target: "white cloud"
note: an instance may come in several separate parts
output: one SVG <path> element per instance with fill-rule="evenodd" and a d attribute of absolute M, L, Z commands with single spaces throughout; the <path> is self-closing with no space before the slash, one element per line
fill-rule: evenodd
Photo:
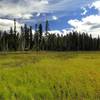
<path fill-rule="evenodd" d="M 55 35 L 60 34 L 63 33 L 59 30 L 51 30 L 53 31 L 49 31 L 49 33 L 53 34 L 57 34 Z"/>
<path fill-rule="evenodd" d="M 11 0 L 5 1 L 7 0 L 3 0 L 1 1 L 0 2 L 0 16 L 3 17 L 7 16 L 17 18 L 28 19 L 32 17 L 34 12 L 44 12 L 45 10 L 43 9 L 47 7 L 45 6 L 48 5 L 48 1 L 46 0 L 40 0 L 42 1 L 34 0 L 28 0 L 30 1 L 26 0 L 20 0 L 15 2 L 17 3 L 13 2 L 11 2 L 15 0 Z"/>
<path fill-rule="evenodd" d="M 94 8 L 100 11 L 100 1 L 95 1 L 95 3 L 94 1 L 90 7 L 96 7 Z"/>
<path fill-rule="evenodd" d="M 6 30 L 4 29 L 9 30 L 11 26 L 13 29 L 14 24 L 14 21 L 12 20 L 4 19 L 0 19 L 0 30 Z M 16 21 L 17 31 L 20 31 L 20 27 L 24 24 L 21 24 L 17 22 Z"/>
<path fill-rule="evenodd" d="M 89 16 L 88 16 L 84 18 L 83 18 L 80 20 L 75 19 L 71 20 L 68 21 L 69 24 L 73 27 L 75 28 L 73 29 L 79 32 L 86 32 L 90 33 L 95 37 L 97 37 L 100 31 L 100 16 L 98 15 L 91 15 Z"/>
<path fill-rule="evenodd" d="M 98 15 L 100 15 L 100 1 L 96 1 L 92 3 L 91 7 L 93 7 L 98 10 Z"/>
<path fill-rule="evenodd" d="M 71 0 L 60 0 L 62 1 L 57 0 L 53 1 L 54 0 L 0 0 L 0 16 L 3 17 L 7 16 L 12 17 L 26 19 L 32 18 L 33 15 L 34 17 L 33 13 L 48 13 L 62 11 L 66 11 L 66 13 L 71 11 L 75 11 L 76 9 L 80 9 L 83 5 L 83 7 L 87 5 L 89 3 L 95 0 L 73 0 L 75 1 Z M 28 16 L 25 15 L 29 14 L 28 15 Z"/>
<path fill-rule="evenodd" d="M 56 16 L 52 16 L 53 21 L 54 20 L 58 20 L 58 17 Z"/>
<path fill-rule="evenodd" d="M 13 16 L 11 17 L 17 18 L 28 19 L 32 18 L 33 15 L 31 14 L 23 14 L 25 15 L 18 14 L 20 15 Z"/>
<path fill-rule="evenodd" d="M 73 28 L 68 29 L 70 28 L 66 29 L 58 30 L 56 30 L 49 31 L 49 33 L 54 34 L 58 35 L 57 34 L 61 35 L 65 35 L 68 34 L 68 33 L 73 31 Z"/>
<path fill-rule="evenodd" d="M 36 17 L 37 16 L 38 18 L 41 14 L 42 13 L 37 13 Z"/>
<path fill-rule="evenodd" d="M 9 31 L 11 27 L 14 29 L 14 21 L 12 20 L 4 19 L 0 19 L 0 30 L 4 31 L 6 31 L 4 30 Z M 21 30 L 21 26 L 25 26 L 24 25 L 23 23 L 16 22 L 16 28 L 17 32 L 21 33 L 20 32 Z M 33 35 L 35 32 L 35 30 L 32 30 Z"/>

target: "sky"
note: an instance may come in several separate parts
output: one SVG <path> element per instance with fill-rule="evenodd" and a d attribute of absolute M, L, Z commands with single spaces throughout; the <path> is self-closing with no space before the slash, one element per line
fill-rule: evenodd
<path fill-rule="evenodd" d="M 91 34 L 95 37 L 97 37 L 99 33 L 100 36 L 100 0 L 0 0 L 0 30 L 4 30 L 5 29 L 9 30 L 13 25 L 13 19 L 16 18 L 17 22 L 17 30 L 20 30 L 20 26 L 25 25 L 23 24 L 31 25 L 33 28 L 33 32 L 34 30 L 34 24 L 38 23 L 42 23 L 44 27 L 45 23 L 45 20 L 48 19 L 49 21 L 49 31 L 52 33 L 66 34 L 66 32 L 74 31 L 83 32 L 88 32 L 86 33 Z"/>

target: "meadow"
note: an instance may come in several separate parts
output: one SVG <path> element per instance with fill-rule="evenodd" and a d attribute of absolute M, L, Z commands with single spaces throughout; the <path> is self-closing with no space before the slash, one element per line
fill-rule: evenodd
<path fill-rule="evenodd" d="M 0 53 L 0 100 L 100 100 L 100 52 L 15 52 L 13 53 Z"/>

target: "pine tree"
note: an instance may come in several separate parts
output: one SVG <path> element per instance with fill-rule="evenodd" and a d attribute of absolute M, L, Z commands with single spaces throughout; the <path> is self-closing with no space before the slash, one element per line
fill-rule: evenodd
<path fill-rule="evenodd" d="M 24 29 L 25 35 L 25 50 L 28 50 L 30 47 L 30 40 L 29 37 L 30 39 L 29 35 L 30 37 L 29 33 L 29 29 L 25 23 Z"/>
<path fill-rule="evenodd" d="M 34 48 L 33 47 L 33 39 L 32 30 L 32 26 L 30 26 L 30 49 Z"/>
<path fill-rule="evenodd" d="M 39 31 L 39 37 L 38 35 L 39 41 L 39 50 L 42 48 L 41 45 L 42 47 L 41 43 L 42 39 L 42 35 L 43 29 L 42 28 L 42 24 L 39 24 L 38 33 Z"/>
<path fill-rule="evenodd" d="M 48 35 L 49 25 L 48 19 L 47 21 L 46 19 L 45 31 L 46 31 L 45 35 L 47 36 Z"/>

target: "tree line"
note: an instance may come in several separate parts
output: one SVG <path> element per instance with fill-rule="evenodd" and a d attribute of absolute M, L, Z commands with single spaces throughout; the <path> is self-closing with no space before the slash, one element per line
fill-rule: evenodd
<path fill-rule="evenodd" d="M 56 33 L 54 34 L 48 33 L 49 25 L 48 19 L 45 23 L 45 34 L 42 33 L 44 33 L 42 24 L 35 24 L 35 32 L 33 35 L 32 30 L 32 26 L 27 26 L 26 24 L 20 28 L 21 32 L 17 32 L 16 27 L 16 21 L 14 18 L 14 25 L 13 29 L 12 26 L 9 31 L 0 31 L 0 51 L 25 51 L 34 50 L 41 51 L 39 50 L 48 51 L 85 51 L 100 50 L 100 40 L 99 35 L 97 38 L 93 38 L 91 34 L 89 36 L 88 33 L 80 33 L 76 31 L 70 32 L 65 35 L 60 35 Z"/>

